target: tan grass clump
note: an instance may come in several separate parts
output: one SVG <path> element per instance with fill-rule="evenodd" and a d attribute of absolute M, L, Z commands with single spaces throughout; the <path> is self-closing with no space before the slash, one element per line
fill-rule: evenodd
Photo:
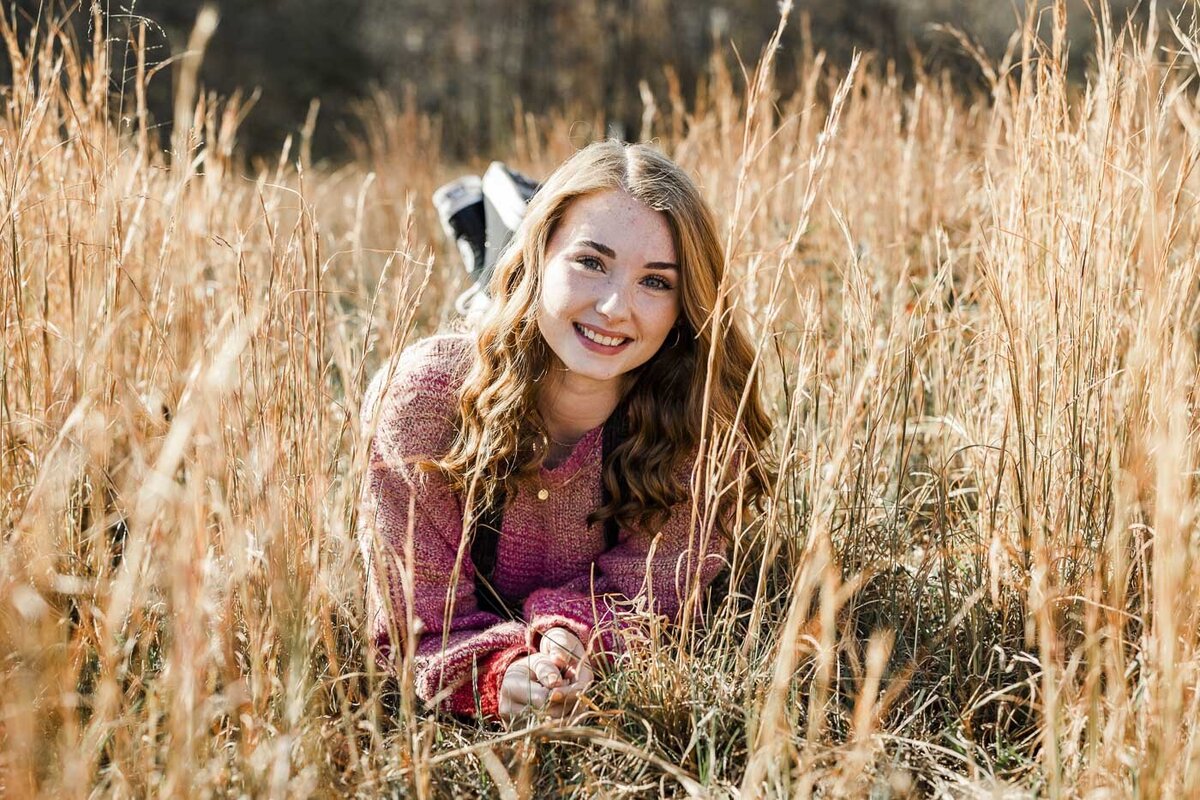
<path fill-rule="evenodd" d="M 981 62 L 990 92 L 964 99 L 941 76 L 918 74 L 910 87 L 868 57 L 846 75 L 808 58 L 796 97 L 774 96 L 771 50 L 742 77 L 715 62 L 696 103 L 648 95 L 644 133 L 698 177 L 726 223 L 733 265 L 724 303 L 751 320 L 777 426 L 778 485 L 764 518 L 742 520 L 726 594 L 707 601 L 709 626 L 651 634 L 595 691 L 595 709 L 578 726 L 497 733 L 422 713 L 406 688 L 374 673 L 361 635 L 363 579 L 351 539 L 363 450 L 355 422 L 366 375 L 412 338 L 446 323 L 459 279 L 444 255 L 428 194 L 457 167 L 440 162 L 437 122 L 378 97 L 345 167 L 312 166 L 306 152 L 311 124 L 274 164 L 245 168 L 234 149 L 242 105 L 191 89 L 211 20 L 201 20 L 180 70 L 174 141 L 160 153 L 145 110 L 146 62 L 122 82 L 108 62 L 114 40 L 145 53 L 141 28 L 109 29 L 98 11 L 87 53 L 55 22 L 27 43 L 0 27 L 15 74 L 0 116 L 0 498 L 0 792 L 7 796 L 502 794 L 832 796 L 1193 796 L 1200 793 L 1200 630 L 1195 399 L 1200 265 L 1200 109 L 1195 86 L 1200 40 L 1194 21 L 1133 32 L 1097 8 L 1098 45 L 1086 88 L 1066 82 L 1064 4 L 1043 20 L 1031 13 L 1001 64 Z M 541 176 L 587 137 L 572 120 L 519 117 L 512 162 Z"/>

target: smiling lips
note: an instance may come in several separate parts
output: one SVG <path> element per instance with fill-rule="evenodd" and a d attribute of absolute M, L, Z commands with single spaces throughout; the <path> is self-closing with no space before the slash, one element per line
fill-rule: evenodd
<path fill-rule="evenodd" d="M 594 329 L 582 325 L 578 323 L 574 323 L 575 330 L 586 342 L 600 347 L 609 352 L 616 351 L 633 340 L 629 338 L 620 336 L 612 336 L 601 333 Z"/>

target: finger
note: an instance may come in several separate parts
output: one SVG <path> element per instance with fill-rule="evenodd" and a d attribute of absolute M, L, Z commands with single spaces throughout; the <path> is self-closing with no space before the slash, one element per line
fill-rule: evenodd
<path fill-rule="evenodd" d="M 592 683 L 595 677 L 594 672 L 587 661 L 585 660 L 580 662 L 574 670 L 571 676 L 574 682 L 586 685 Z"/>
<path fill-rule="evenodd" d="M 583 665 L 587 665 L 587 657 L 578 657 L 573 654 L 563 655 L 560 651 L 551 657 L 556 665 L 565 678 L 572 680 Z"/>
<path fill-rule="evenodd" d="M 542 652 L 553 657 L 567 660 L 570 664 L 584 657 L 584 649 L 579 639 L 564 628 L 554 628 L 544 633 L 539 648 Z"/>
<path fill-rule="evenodd" d="M 566 683 L 570 683 L 581 682 L 586 684 L 591 683 L 595 677 L 594 671 L 586 659 L 563 669 L 563 674 Z"/>
<path fill-rule="evenodd" d="M 582 714 L 586 709 L 586 704 L 578 700 L 573 700 L 561 703 L 552 703 L 544 708 L 542 712 L 546 717 L 559 722 L 568 723 L 572 721 Z"/>
<path fill-rule="evenodd" d="M 500 715 L 504 720 L 513 721 L 529 711 L 532 707 L 525 703 L 517 701 L 511 696 L 502 694 L 498 706 L 498 710 Z"/>
<path fill-rule="evenodd" d="M 578 682 L 549 690 L 547 697 L 548 701 L 552 702 L 566 700 L 573 700 L 583 696 L 589 688 L 589 684 Z"/>
<path fill-rule="evenodd" d="M 549 689 L 535 680 L 528 678 L 524 679 L 506 677 L 501 687 L 502 699 L 506 698 L 513 704 L 524 706 L 543 706 L 549 701 Z"/>
<path fill-rule="evenodd" d="M 499 709 L 500 716 L 507 724 L 513 724 L 523 719 L 537 719 L 546 716 L 546 706 L 537 706 L 518 703 L 502 703 Z"/>
<path fill-rule="evenodd" d="M 536 653 L 525 657 L 514 663 L 506 673 L 505 680 L 512 678 L 541 684 L 548 688 L 565 682 L 561 672 L 549 657 Z"/>
<path fill-rule="evenodd" d="M 553 687 L 564 683 L 562 672 L 554 660 L 548 656 L 539 653 L 529 656 L 529 666 L 533 674 L 541 684 L 547 687 Z"/>
<path fill-rule="evenodd" d="M 577 663 L 576 659 L 572 656 L 568 655 L 564 655 L 560 652 L 546 655 L 551 659 L 555 667 L 564 678 L 570 678 L 569 674 L 575 667 Z"/>
<path fill-rule="evenodd" d="M 501 718 L 507 721 L 512 721 L 525 712 L 528 706 L 522 703 L 514 701 L 511 697 L 502 694 L 498 706 L 498 710 Z"/>
<path fill-rule="evenodd" d="M 582 694 L 584 687 L 577 684 L 570 684 L 559 687 L 556 687 L 548 691 L 548 702 L 552 704 L 566 702 L 573 702 Z"/>
<path fill-rule="evenodd" d="M 551 703 L 558 701 L 577 699 L 583 695 L 592 683 L 591 678 L 584 680 L 577 680 L 559 687 L 555 687 L 550 690 L 549 699 Z"/>
<path fill-rule="evenodd" d="M 539 644 L 539 650 L 552 657 L 564 667 L 571 667 L 587 658 L 587 650 L 574 634 L 561 628 L 556 628 L 544 636 Z"/>

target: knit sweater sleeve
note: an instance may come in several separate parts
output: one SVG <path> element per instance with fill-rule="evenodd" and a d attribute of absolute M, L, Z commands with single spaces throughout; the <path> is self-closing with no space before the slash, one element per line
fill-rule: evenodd
<path fill-rule="evenodd" d="M 688 501 L 675 505 L 668 520 L 656 531 L 622 531 L 618 545 L 596 558 L 594 570 L 557 587 L 537 589 L 525 601 L 524 614 L 530 622 L 530 645 L 536 647 L 541 633 L 559 624 L 573 631 L 596 652 L 614 654 L 622 651 L 623 631 L 627 634 L 639 630 L 633 614 L 624 613 L 632 609 L 646 610 L 678 623 L 688 592 L 708 586 L 726 562 L 728 540 L 706 516 L 706 508 Z M 691 484 L 690 465 L 686 484 Z"/>
<path fill-rule="evenodd" d="M 507 666 L 529 651 L 525 627 L 477 608 L 474 590 L 474 576 L 462 529 L 463 517 L 460 502 L 441 474 L 419 468 L 418 462 L 446 450 L 453 435 L 453 408 L 466 367 L 469 344 L 460 337 L 433 337 L 406 348 L 392 369 L 386 367 L 373 379 L 364 400 L 363 427 L 371 436 L 368 470 L 363 489 L 359 543 L 367 569 L 367 602 L 369 633 L 381 666 L 391 671 L 405 651 L 404 640 L 411 622 L 415 647 L 412 663 L 415 693 L 420 699 L 457 714 L 496 716 L 499 685 Z"/>

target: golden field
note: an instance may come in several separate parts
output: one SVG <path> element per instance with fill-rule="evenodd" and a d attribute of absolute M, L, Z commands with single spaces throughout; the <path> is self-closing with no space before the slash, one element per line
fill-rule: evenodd
<path fill-rule="evenodd" d="M 26 42 L 0 22 L 14 74 L 0 116 L 0 534 L 0 794 L 6 797 L 447 796 L 1191 797 L 1200 795 L 1200 498 L 1195 388 L 1200 317 L 1200 32 L 1193 21 L 1129 31 L 1098 7 L 1098 41 L 1084 86 L 1067 82 L 1064 4 L 1029 19 L 1000 62 L 979 57 L 989 90 L 965 96 L 942 74 L 902 80 L 868 55 L 846 72 L 808 53 L 794 97 L 775 94 L 770 42 L 756 67 L 714 61 L 694 102 L 647 93 L 641 132 L 695 175 L 723 221 L 730 261 L 727 302 L 747 323 L 758 346 L 779 477 L 763 516 L 742 520 L 728 595 L 701 629 L 666 629 L 603 676 L 579 725 L 496 730 L 425 712 L 404 680 L 387 681 L 366 658 L 362 570 L 353 535 L 365 443 L 356 422 L 367 377 L 412 339 L 449 325 L 464 276 L 428 202 L 434 187 L 470 167 L 441 158 L 438 121 L 381 97 L 361 110 L 364 130 L 344 165 L 312 164 L 309 127 L 271 163 L 245 164 L 236 146 L 243 103 L 202 93 L 195 80 L 208 27 L 201 18 L 178 72 L 173 140 L 157 142 L 144 98 L 153 69 L 114 72 L 99 16 L 93 42 L 76 43 L 52 23 Z M 600 116 L 575 110 L 542 119 L 515 114 L 511 152 L 493 154 L 539 178 L 605 128 Z"/>

